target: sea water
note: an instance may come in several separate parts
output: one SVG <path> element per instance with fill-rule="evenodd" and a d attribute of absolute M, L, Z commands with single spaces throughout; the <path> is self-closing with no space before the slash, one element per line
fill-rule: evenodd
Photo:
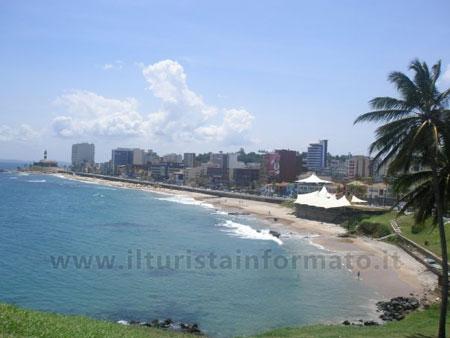
<path fill-rule="evenodd" d="M 34 309 L 70 314 L 80 314 L 107 320 L 146 320 L 170 318 L 175 321 L 198 323 L 202 330 L 213 337 L 228 337 L 253 334 L 275 328 L 325 322 L 338 322 L 345 319 L 367 318 L 376 295 L 373 291 L 366 288 L 345 268 L 305 268 L 301 262 L 295 267 L 284 262 L 294 255 L 330 255 L 331 253 L 311 244 L 307 236 L 290 236 L 281 228 L 282 235 L 279 239 L 269 234 L 269 228 L 278 227 L 249 216 L 232 216 L 206 203 L 187 198 L 85 183 L 54 176 L 33 174 L 22 175 L 14 171 L 0 174 L 0 301 Z"/>

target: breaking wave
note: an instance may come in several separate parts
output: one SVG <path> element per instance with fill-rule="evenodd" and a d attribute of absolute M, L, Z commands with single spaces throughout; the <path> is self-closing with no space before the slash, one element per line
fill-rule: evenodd
<path fill-rule="evenodd" d="M 268 229 L 261 230 L 257 230 L 249 226 L 229 220 L 224 221 L 226 222 L 218 224 L 218 226 L 224 227 L 223 231 L 237 237 L 241 238 L 259 240 L 268 240 L 273 241 L 280 245 L 284 244 L 280 239 L 270 234 Z"/>

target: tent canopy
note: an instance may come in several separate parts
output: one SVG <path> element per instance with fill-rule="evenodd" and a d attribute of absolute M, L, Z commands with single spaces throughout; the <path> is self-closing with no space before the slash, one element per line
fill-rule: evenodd
<path fill-rule="evenodd" d="M 314 173 L 309 176 L 309 177 L 299 180 L 296 181 L 296 183 L 304 183 L 321 184 L 328 184 L 333 182 L 331 182 L 320 178 Z"/>
<path fill-rule="evenodd" d="M 352 205 L 350 203 L 345 196 L 343 196 L 339 199 L 337 199 L 335 194 L 330 194 L 324 186 L 320 191 L 315 191 L 310 193 L 304 194 L 298 194 L 295 204 L 313 206 L 313 207 L 324 208 L 326 209 L 350 206 Z"/>
<path fill-rule="evenodd" d="M 367 203 L 367 201 L 365 200 L 360 199 L 354 195 L 353 194 L 351 201 L 351 203 Z"/>

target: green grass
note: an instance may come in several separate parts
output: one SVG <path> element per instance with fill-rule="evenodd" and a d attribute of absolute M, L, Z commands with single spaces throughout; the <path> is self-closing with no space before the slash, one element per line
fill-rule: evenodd
<path fill-rule="evenodd" d="M 395 219 L 400 227 L 403 235 L 438 255 L 441 255 L 439 233 L 437 228 L 432 226 L 431 220 L 425 222 L 423 225 L 415 224 L 413 215 L 407 215 L 397 216 L 396 212 L 392 211 L 384 214 L 364 217 L 348 222 L 351 224 L 343 224 L 343 227 L 348 228 L 352 232 L 359 226 L 369 223 L 375 224 L 379 224 L 379 228 L 374 230 L 380 230 L 374 232 L 373 237 L 381 237 L 389 229 L 390 232 L 390 221 Z M 448 247 L 450 248 L 450 224 L 446 224 L 447 242 Z M 370 232 L 365 234 L 370 235 Z"/>
<path fill-rule="evenodd" d="M 100 321 L 81 316 L 69 316 L 58 314 L 28 310 L 22 309 L 12 305 L 0 304 L 0 337 L 85 337 L 95 338 L 98 337 L 107 337 L 152 338 L 175 337 L 186 338 L 198 336 L 184 334 L 144 327 L 128 326 L 104 321 Z"/>
<path fill-rule="evenodd" d="M 278 329 L 258 335 L 254 338 L 276 337 L 309 338 L 335 338 L 339 337 L 352 338 L 378 338 L 382 337 L 397 338 L 416 338 L 435 337 L 437 331 L 439 314 L 438 307 L 435 305 L 428 310 L 420 311 L 411 314 L 401 321 L 388 323 L 380 326 L 365 327 L 361 327 L 337 325 L 316 325 L 297 328 L 288 328 Z M 450 331 L 450 324 L 447 319 L 447 330 Z"/>
<path fill-rule="evenodd" d="M 397 221 L 401 228 L 402 234 L 406 237 L 410 239 L 431 251 L 440 256 L 441 255 L 440 242 L 439 232 L 437 228 L 432 226 L 431 221 L 425 222 L 424 227 L 420 228 L 420 227 L 414 231 L 414 220 L 412 215 L 398 217 Z M 446 232 L 447 246 L 450 247 L 450 224 L 445 224 Z M 415 231 L 419 230 L 419 232 Z"/>
<path fill-rule="evenodd" d="M 396 216 L 392 216 L 390 212 L 385 214 L 377 215 L 373 215 L 359 216 L 349 220 L 345 222 L 342 226 L 347 229 L 351 233 L 355 233 L 369 236 L 377 238 L 385 236 L 391 234 L 391 229 L 389 225 L 389 221 Z"/>
<path fill-rule="evenodd" d="M 180 337 L 187 338 L 196 336 L 155 329 L 121 325 L 87 318 L 80 316 L 69 316 L 22 309 L 12 305 L 0 304 L 0 337 L 100 337 L 149 338 Z M 265 337 L 315 337 L 319 338 L 344 337 L 354 338 L 359 337 L 388 337 L 393 338 L 434 337 L 437 329 L 438 319 L 438 306 L 434 305 L 430 309 L 416 312 L 407 316 L 404 320 L 375 327 L 361 327 L 337 325 L 316 325 L 293 328 L 284 328 L 275 330 L 255 336 L 260 338 Z M 450 333 L 450 322 L 447 327 Z"/>

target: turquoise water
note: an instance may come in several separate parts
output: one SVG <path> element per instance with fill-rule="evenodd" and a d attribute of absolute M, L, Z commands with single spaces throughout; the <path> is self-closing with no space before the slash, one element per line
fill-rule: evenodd
<path fill-rule="evenodd" d="M 150 193 L 77 182 L 53 176 L 39 175 L 22 176 L 17 173 L 0 173 L 0 301 L 35 309 L 72 314 L 81 314 L 108 320 L 130 319 L 145 320 L 171 318 L 177 321 L 195 322 L 211 336 L 222 337 L 252 334 L 273 328 L 356 318 L 365 318 L 370 300 L 376 297 L 372 291 L 365 289 L 346 269 L 310 269 L 285 267 L 270 261 L 266 267 L 259 261 L 259 268 L 252 265 L 247 269 L 224 264 L 187 265 L 187 255 L 193 259 L 214 254 L 221 258 L 251 255 L 261 257 L 268 249 L 272 257 L 289 257 L 293 255 L 329 254 L 300 236 L 283 236 L 280 243 L 264 231 L 269 226 L 254 218 L 242 216 L 231 216 L 217 211 L 209 205 L 196 205 L 194 201 Z M 65 268 L 55 266 L 52 257 L 83 256 L 87 259 L 92 254 L 94 263 L 89 267 L 76 268 L 71 260 Z M 162 257 L 158 267 L 155 258 L 151 267 L 144 262 L 138 267 L 137 251 Z M 96 254 L 100 257 L 115 255 L 114 266 L 100 268 L 94 264 Z M 174 266 L 175 255 L 186 256 L 179 266 Z M 165 258 L 168 254 L 172 264 L 166 265 Z"/>

